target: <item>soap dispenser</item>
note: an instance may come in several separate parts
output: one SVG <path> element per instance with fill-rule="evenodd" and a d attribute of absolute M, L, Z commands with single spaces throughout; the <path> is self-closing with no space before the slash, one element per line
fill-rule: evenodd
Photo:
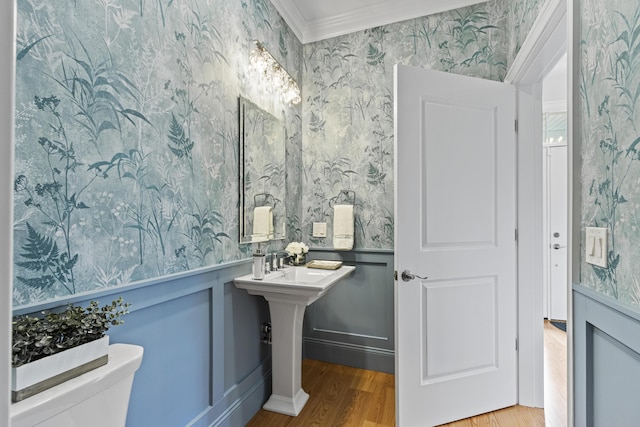
<path fill-rule="evenodd" d="M 266 259 L 265 254 L 261 249 L 259 243 L 257 248 L 253 255 L 253 279 L 258 280 L 263 280 L 265 276 Z"/>

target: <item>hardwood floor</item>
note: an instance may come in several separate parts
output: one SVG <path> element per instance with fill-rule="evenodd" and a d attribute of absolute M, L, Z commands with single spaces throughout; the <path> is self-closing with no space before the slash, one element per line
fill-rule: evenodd
<path fill-rule="evenodd" d="M 347 367 L 314 360 L 304 359 L 302 367 L 302 387 L 311 397 L 297 418 L 262 410 L 246 425 L 249 427 L 324 426 L 351 426 L 374 427 L 395 425 L 395 380 L 393 375 L 384 373 Z"/>
<path fill-rule="evenodd" d="M 547 321 L 545 321 L 544 348 L 544 376 L 545 380 L 544 389 L 545 418 L 548 427 L 559 427 L 567 425 L 567 337 L 566 333 L 553 326 Z"/>
<path fill-rule="evenodd" d="M 250 427 L 290 427 L 305 426 L 328 427 L 383 427 L 395 426 L 395 380 L 393 375 L 305 359 L 303 363 L 302 386 L 312 396 L 297 418 L 262 410 L 246 425 Z M 546 427 L 561 427 L 566 425 L 566 334 L 545 321 L 545 410 L 520 406 L 512 407 L 444 425 L 448 427 L 479 427 L 483 426 L 506 427 L 544 427 L 546 418 Z"/>

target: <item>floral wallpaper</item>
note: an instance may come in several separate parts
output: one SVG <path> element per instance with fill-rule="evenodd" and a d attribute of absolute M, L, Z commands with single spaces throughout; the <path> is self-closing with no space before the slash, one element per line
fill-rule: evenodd
<path fill-rule="evenodd" d="M 276 116 L 284 111 L 287 155 L 293 164 L 299 164 L 301 155 L 301 107 L 285 104 L 256 83 L 249 67 L 249 52 L 254 39 L 261 41 L 300 83 L 302 46 L 268 0 L 93 0 L 58 3 L 33 0 L 18 0 L 16 93 L 15 188 L 14 307 L 212 265 L 247 256 L 249 245 L 238 245 L 238 95 L 242 95 Z M 290 234 L 299 230 L 300 167 L 286 170 L 288 187 L 287 209 L 292 212 L 287 225 Z"/>
<path fill-rule="evenodd" d="M 393 102 L 393 66 L 398 63 L 496 80 L 503 80 L 507 70 L 508 54 L 508 2 L 497 0 L 474 6 L 375 28 L 305 45 L 303 64 L 303 112 L 302 121 L 303 143 L 302 166 L 303 193 L 302 204 L 302 238 L 313 246 L 332 246 L 331 220 L 334 215 L 328 202 L 346 188 L 356 193 L 355 214 L 356 227 L 355 248 L 393 249 L 394 219 L 393 147 L 394 143 Z M 312 238 L 312 222 L 328 222 L 327 238 Z"/>
<path fill-rule="evenodd" d="M 246 257 L 251 246 L 238 244 L 238 94 L 285 121 L 286 241 L 305 241 L 314 246 L 331 246 L 331 239 L 312 239 L 311 228 L 313 221 L 326 221 L 331 237 L 331 199 L 346 188 L 356 192 L 356 248 L 393 249 L 393 65 L 399 63 L 502 81 L 543 0 L 495 1 L 376 28 L 302 46 L 268 0 L 161 0 L 130 3 L 122 0 L 72 1 L 64 6 L 32 0 L 18 0 L 15 169 L 14 307 L 194 269 Z M 267 90 L 250 68 L 249 53 L 255 39 L 261 41 L 302 87 L 304 101 L 298 106 L 287 105 Z"/>
<path fill-rule="evenodd" d="M 530 31 L 545 1 L 546 0 L 514 0 L 510 2 L 510 44 L 509 49 L 510 53 L 510 58 L 515 58 L 519 52 L 526 37 Z"/>
<path fill-rule="evenodd" d="M 639 91 L 640 83 L 640 4 L 623 0 L 581 0 L 581 23 L 580 80 L 582 141 L 580 147 L 582 159 L 582 228 L 589 226 L 605 227 L 609 229 L 608 268 L 602 268 L 582 263 L 580 282 L 602 293 L 640 309 L 640 222 L 640 118 Z M 581 239 L 584 245 L 584 232 Z"/>

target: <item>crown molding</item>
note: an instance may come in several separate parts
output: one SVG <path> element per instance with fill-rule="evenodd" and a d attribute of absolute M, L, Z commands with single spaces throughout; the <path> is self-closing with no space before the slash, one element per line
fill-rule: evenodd
<path fill-rule="evenodd" d="M 306 21 L 295 0 L 270 0 L 303 44 L 309 43 L 375 27 L 403 21 L 485 2 L 488 0 L 442 0 L 438 1 L 412 0 L 405 0 L 401 2 L 394 0 L 382 1 L 372 5 L 357 8 L 347 12 L 310 21 Z"/>
<path fill-rule="evenodd" d="M 295 1 L 296 0 L 271 0 L 271 2 L 299 40 L 304 44 L 304 31 L 306 24 L 306 22 L 302 14 Z"/>

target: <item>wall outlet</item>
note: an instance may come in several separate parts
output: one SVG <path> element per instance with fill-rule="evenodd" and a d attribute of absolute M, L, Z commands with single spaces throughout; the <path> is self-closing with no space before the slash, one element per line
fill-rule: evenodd
<path fill-rule="evenodd" d="M 599 227 L 586 227 L 585 252 L 585 262 L 599 266 L 603 268 L 607 268 L 608 248 L 608 229 Z"/>
<path fill-rule="evenodd" d="M 312 236 L 315 237 L 326 237 L 327 233 L 327 223 L 325 222 L 315 222 L 313 223 L 313 227 Z"/>

